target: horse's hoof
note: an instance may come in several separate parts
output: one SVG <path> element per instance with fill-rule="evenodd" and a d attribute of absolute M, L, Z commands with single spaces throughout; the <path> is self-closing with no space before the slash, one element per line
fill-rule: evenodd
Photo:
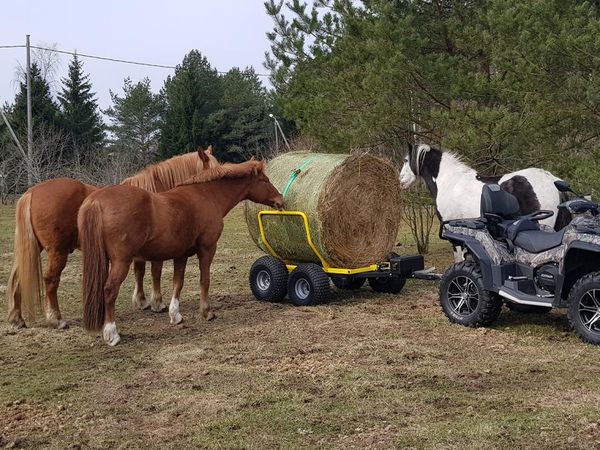
<path fill-rule="evenodd" d="M 161 303 L 154 305 L 151 306 L 151 310 L 156 313 L 161 313 L 165 312 L 168 308 L 165 304 L 161 302 Z"/>
<path fill-rule="evenodd" d="M 64 330 L 69 328 L 69 326 L 66 320 L 61 320 L 58 320 L 56 324 L 56 328 L 59 330 Z"/>
<path fill-rule="evenodd" d="M 207 312 L 209 313 L 203 314 L 205 318 L 207 321 L 211 321 L 215 319 L 216 319 L 216 315 L 211 311 Z"/>
<path fill-rule="evenodd" d="M 21 321 L 10 321 L 12 328 L 16 330 L 21 329 L 27 328 L 25 323 L 23 319 L 19 320 Z"/>
<path fill-rule="evenodd" d="M 170 323 L 174 325 L 178 325 L 182 323 L 183 322 L 183 318 L 181 314 L 179 312 L 172 316 L 171 315 Z"/>
<path fill-rule="evenodd" d="M 11 313 L 8 320 L 11 325 L 14 329 L 19 329 L 26 328 L 26 325 L 24 319 L 19 315 L 21 314 Z"/>
<path fill-rule="evenodd" d="M 151 304 L 147 301 L 146 300 L 143 304 L 139 304 L 138 307 L 141 310 L 148 310 L 151 306 Z"/>
<path fill-rule="evenodd" d="M 115 322 L 105 323 L 103 330 L 103 338 L 109 346 L 116 346 L 120 341 L 120 337 L 117 330 Z"/>
<path fill-rule="evenodd" d="M 139 294 L 135 291 L 132 297 L 132 302 L 133 306 L 141 310 L 145 310 L 148 309 L 151 305 L 149 301 L 147 300 L 143 294 Z"/>

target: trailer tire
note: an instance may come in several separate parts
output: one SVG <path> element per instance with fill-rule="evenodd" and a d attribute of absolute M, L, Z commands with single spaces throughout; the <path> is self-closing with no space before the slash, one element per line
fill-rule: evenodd
<path fill-rule="evenodd" d="M 406 282 L 406 278 L 395 276 L 389 277 L 374 277 L 368 279 L 369 284 L 373 291 L 380 293 L 393 294 L 399 294 L 403 288 Z"/>
<path fill-rule="evenodd" d="M 357 277 L 345 276 L 332 276 L 331 279 L 333 283 L 338 289 L 347 290 L 356 290 L 361 288 L 365 283 L 366 279 Z"/>
<path fill-rule="evenodd" d="M 296 306 L 313 306 L 326 301 L 330 293 L 330 283 L 328 275 L 323 271 L 322 267 L 312 263 L 304 263 L 298 265 L 290 274 L 288 282 L 288 295 L 291 302 Z"/>
<path fill-rule="evenodd" d="M 280 260 L 271 256 L 264 256 L 255 261 L 250 270 L 249 277 L 249 282 L 252 292 L 256 299 L 261 301 L 278 302 L 282 301 L 286 297 L 289 273 L 285 264 Z"/>
<path fill-rule="evenodd" d="M 447 270 L 441 281 L 439 290 L 441 307 L 450 322 L 469 327 L 477 327 L 489 325 L 495 321 L 500 314 L 503 302 L 498 295 L 485 289 L 482 274 L 478 264 L 472 261 L 464 261 L 453 265 Z"/>

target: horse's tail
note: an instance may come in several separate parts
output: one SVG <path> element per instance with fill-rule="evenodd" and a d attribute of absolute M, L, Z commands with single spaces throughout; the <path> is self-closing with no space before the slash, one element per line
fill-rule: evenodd
<path fill-rule="evenodd" d="M 559 208 L 557 214 L 556 220 L 554 226 L 554 231 L 560 231 L 570 223 L 572 219 L 572 214 L 565 208 Z M 563 203 L 569 200 L 568 192 L 559 192 L 559 202 Z"/>
<path fill-rule="evenodd" d="M 84 305 L 83 318 L 84 327 L 88 330 L 100 330 L 103 326 L 105 314 L 104 295 L 104 288 L 108 274 L 108 260 L 105 248 L 102 229 L 102 213 L 98 202 L 92 201 L 83 205 L 80 210 L 78 220 L 80 244 L 83 255 L 83 301 Z"/>
<path fill-rule="evenodd" d="M 34 320 L 37 312 L 42 310 L 42 300 L 41 289 L 42 283 L 40 245 L 35 235 L 31 221 L 31 208 L 32 192 L 27 192 L 17 201 L 16 212 L 16 220 L 14 246 L 14 260 L 7 287 L 8 310 L 10 315 L 15 306 L 23 311 L 29 320 Z"/>

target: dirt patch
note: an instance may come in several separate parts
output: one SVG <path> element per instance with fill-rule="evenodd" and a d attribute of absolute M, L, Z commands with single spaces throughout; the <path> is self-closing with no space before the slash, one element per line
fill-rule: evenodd
<path fill-rule="evenodd" d="M 354 293 L 333 289 L 330 303 L 313 308 L 295 308 L 290 305 L 256 302 L 248 291 L 247 270 L 259 255 L 247 234 L 239 209 L 229 216 L 213 269 L 212 300 L 218 320 L 206 323 L 198 313 L 198 266 L 190 260 L 181 305 L 184 323 L 179 327 L 170 326 L 168 316 L 131 308 L 131 278 L 123 285 L 117 307 L 117 321 L 123 340 L 116 348 L 108 348 L 98 335 L 85 333 L 81 327 L 79 254 L 72 255 L 59 291 L 62 311 L 72 327 L 63 331 L 45 328 L 42 321 L 18 332 L 0 324 L 0 444 L 20 448 L 216 448 L 490 448 L 505 447 L 554 448 L 558 443 L 573 448 L 592 448 L 599 445 L 598 426 L 600 419 L 600 349 L 582 344 L 567 329 L 564 313 L 529 318 L 505 311 L 493 328 L 476 330 L 450 325 L 439 309 L 435 284 L 409 281 L 400 296 L 374 294 L 367 287 Z M 434 242 L 430 259 L 440 268 L 449 263 L 451 254 L 443 243 Z M 11 261 L 7 257 L 0 261 L 0 285 L 5 285 Z M 169 299 L 169 263 L 163 281 L 163 296 Z M 10 248 L 10 231 L 0 247 Z M 0 316 L 7 314 L 3 303 Z"/>

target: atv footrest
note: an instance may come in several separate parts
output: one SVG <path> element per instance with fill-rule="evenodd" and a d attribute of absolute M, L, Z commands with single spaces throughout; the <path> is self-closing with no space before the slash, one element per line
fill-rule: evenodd
<path fill-rule="evenodd" d="M 541 297 L 537 295 L 533 295 L 518 291 L 505 286 L 502 286 L 498 292 L 500 296 L 509 301 L 519 304 L 538 306 L 544 306 L 553 307 L 554 297 Z"/>

